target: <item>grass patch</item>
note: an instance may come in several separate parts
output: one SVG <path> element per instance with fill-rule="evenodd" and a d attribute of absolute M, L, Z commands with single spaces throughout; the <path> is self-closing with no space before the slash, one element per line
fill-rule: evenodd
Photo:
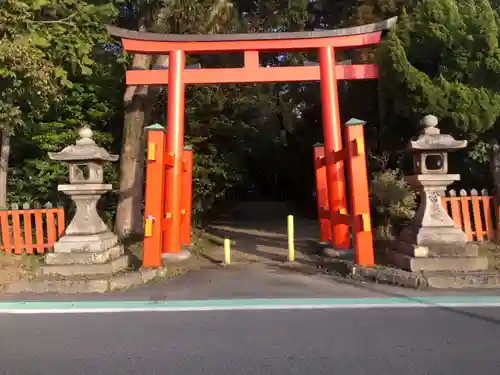
<path fill-rule="evenodd" d="M 179 263 L 167 264 L 167 277 L 172 277 L 179 276 L 193 270 L 200 269 L 218 262 L 217 257 L 218 252 L 222 253 L 221 247 L 214 244 L 206 235 L 204 231 L 198 229 L 194 229 L 192 235 L 192 241 L 190 249 L 191 257 L 185 261 Z M 122 241 L 127 254 L 131 257 L 131 262 L 134 268 L 139 269 L 142 263 L 143 249 L 143 236 L 131 236 Z"/>

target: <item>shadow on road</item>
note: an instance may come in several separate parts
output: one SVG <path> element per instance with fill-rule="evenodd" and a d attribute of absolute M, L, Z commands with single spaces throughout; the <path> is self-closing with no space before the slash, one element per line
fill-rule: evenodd
<path fill-rule="evenodd" d="M 299 217 L 297 223 L 295 246 L 297 254 L 294 267 L 286 263 L 288 245 L 286 231 L 286 223 L 269 220 L 265 221 L 243 223 L 227 221 L 218 223 L 210 228 L 210 232 L 218 236 L 229 238 L 236 242 L 235 247 L 238 251 L 272 261 L 266 267 L 271 269 L 276 269 L 308 276 L 319 275 L 328 276 L 335 283 L 359 289 L 392 298 L 404 298 L 408 300 L 412 300 L 416 303 L 424 303 L 432 305 L 428 300 L 422 300 L 422 297 L 452 295 L 462 295 L 473 296 L 484 295 L 485 292 L 480 290 L 456 291 L 431 290 L 419 291 L 386 284 L 372 284 L 362 281 L 348 278 L 349 271 L 345 263 L 326 260 L 318 254 L 318 249 L 311 246 L 311 240 L 317 237 L 317 230 L 316 223 L 309 220 L 302 221 Z M 500 320 L 489 316 L 468 311 L 464 308 L 433 305 L 440 310 L 500 326 Z M 492 295 L 489 290 L 487 294 Z"/>

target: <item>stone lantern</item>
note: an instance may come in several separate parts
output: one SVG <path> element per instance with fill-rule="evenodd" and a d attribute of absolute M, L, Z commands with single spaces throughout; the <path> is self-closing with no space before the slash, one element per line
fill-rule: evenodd
<path fill-rule="evenodd" d="M 64 234 L 54 245 L 54 253 L 48 255 L 46 261 L 50 263 L 62 253 L 88 253 L 95 253 L 92 261 L 96 260 L 99 253 L 114 248 L 118 243 L 117 236 L 111 232 L 98 213 L 97 204 L 102 195 L 111 190 L 113 186 L 103 183 L 103 165 L 107 162 L 114 162 L 118 160 L 118 156 L 109 154 L 106 150 L 98 146 L 92 138 L 92 131 L 84 126 L 79 132 L 80 139 L 76 140 L 76 144 L 65 147 L 61 152 L 49 153 L 49 159 L 67 163 L 69 168 L 69 184 L 58 185 L 58 190 L 69 196 L 76 206 L 76 211 Z M 124 253 L 117 248 L 116 255 L 120 256 Z"/>
<path fill-rule="evenodd" d="M 409 176 L 405 177 L 406 182 L 416 190 L 420 197 L 420 204 L 413 218 L 407 227 L 403 229 L 396 244 L 396 251 L 389 252 L 393 261 L 399 267 L 412 271 L 470 271 L 487 269 L 487 258 L 478 257 L 478 249 L 476 245 L 467 242 L 467 237 L 461 228 L 457 227 L 443 206 L 440 198 L 445 195 L 447 187 L 456 181 L 460 181 L 460 174 L 448 174 L 448 153 L 465 148 L 468 141 L 456 140 L 450 135 L 442 134 L 437 127 L 438 119 L 432 115 L 427 115 L 421 122 L 422 130 L 420 135 L 409 142 L 408 150 L 412 153 L 414 174 Z"/>
<path fill-rule="evenodd" d="M 69 167 L 69 184 L 58 185 L 58 190 L 69 196 L 76 206 L 76 211 L 70 223 L 63 234 L 54 245 L 54 251 L 46 254 L 44 261 L 32 278 L 28 278 L 9 284 L 6 293 L 32 292 L 37 293 L 68 293 L 72 294 L 89 293 L 98 293 L 140 285 L 156 278 L 165 276 L 167 268 L 138 269 L 132 256 L 125 255 L 124 246 L 120 244 L 116 235 L 110 231 L 97 212 L 97 204 L 102 195 L 111 190 L 112 186 L 103 182 L 103 167 L 106 162 L 116 162 L 119 156 L 109 154 L 106 150 L 96 145 L 92 137 L 92 131 L 84 126 L 79 132 L 80 139 L 73 145 L 68 146 L 59 152 L 49 154 L 49 159 L 67 163 Z"/>

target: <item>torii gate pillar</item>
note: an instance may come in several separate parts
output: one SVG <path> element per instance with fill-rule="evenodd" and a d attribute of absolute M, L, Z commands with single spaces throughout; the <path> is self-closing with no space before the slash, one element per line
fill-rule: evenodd
<path fill-rule="evenodd" d="M 347 212 L 346 190 L 344 164 L 343 159 L 338 155 L 343 149 L 338 96 L 338 87 L 336 73 L 335 51 L 332 46 L 319 48 L 321 101 L 324 141 L 324 150 L 326 161 L 326 165 L 328 201 L 329 208 L 331 213 Z M 349 227 L 344 223 L 336 220 L 330 215 L 330 221 L 332 237 L 332 248 L 344 250 L 350 248 L 350 242 Z"/>
<path fill-rule="evenodd" d="M 168 258 L 168 254 L 173 254 L 175 256 L 181 252 L 181 228 L 182 214 L 181 202 L 183 183 L 183 168 L 184 128 L 185 87 L 183 73 L 185 65 L 185 53 L 181 50 L 170 51 L 167 118 L 167 133 L 166 152 L 173 157 L 173 165 L 166 169 L 165 202 L 165 212 L 169 221 L 165 227 L 163 239 L 163 252 Z"/>

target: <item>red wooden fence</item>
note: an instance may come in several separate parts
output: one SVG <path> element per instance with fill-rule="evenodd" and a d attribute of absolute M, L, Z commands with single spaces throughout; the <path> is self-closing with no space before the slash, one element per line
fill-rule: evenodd
<path fill-rule="evenodd" d="M 64 208 L 53 208 L 52 204 L 48 203 L 42 208 L 30 208 L 30 204 L 24 204 L 20 210 L 17 204 L 12 205 L 12 210 L 0 210 L 0 250 L 9 253 L 19 254 L 26 253 L 30 254 L 51 251 L 54 244 L 60 237 L 64 231 L 65 225 Z"/>
<path fill-rule="evenodd" d="M 491 241 L 495 240 L 497 230 L 498 230 L 497 224 L 498 220 L 497 215 L 497 205 L 494 197 L 488 195 L 488 191 L 484 188 L 480 193 L 474 189 L 468 194 L 464 189 L 461 189 L 458 196 L 455 190 L 450 190 L 447 197 L 442 197 L 442 203 L 450 215 L 457 226 L 461 228 L 466 234 L 469 241 Z"/>
<path fill-rule="evenodd" d="M 0 251 L 17 254 L 26 253 L 30 254 L 51 251 L 54 244 L 61 236 L 65 229 L 65 217 L 63 208 L 53 208 L 52 204 L 48 203 L 42 208 L 30 208 L 29 204 L 24 204 L 21 210 L 18 205 L 12 205 L 11 210 L 0 210 Z M 442 198 L 443 205 L 454 221 L 466 234 L 470 241 L 495 241 L 498 230 L 498 206 L 493 196 L 489 196 L 487 190 L 478 191 L 474 189 L 468 194 L 465 190 L 461 190 L 458 195 L 455 190 L 450 190 L 447 196 Z"/>

